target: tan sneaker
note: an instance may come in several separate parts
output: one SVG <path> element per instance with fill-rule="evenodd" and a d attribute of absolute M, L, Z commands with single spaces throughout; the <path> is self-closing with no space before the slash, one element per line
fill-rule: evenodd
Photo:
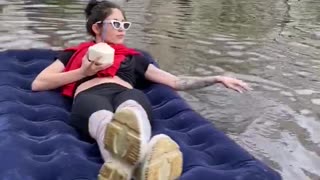
<path fill-rule="evenodd" d="M 146 150 L 148 139 L 144 137 L 143 132 L 143 128 L 144 124 L 142 118 L 138 117 L 138 114 L 129 109 L 122 109 L 114 114 L 113 120 L 109 123 L 106 129 L 104 138 L 105 148 L 116 157 L 120 159 L 129 164 L 134 165 L 138 164 L 143 158 Z"/>
<path fill-rule="evenodd" d="M 145 155 L 147 148 L 148 142 L 150 138 L 150 124 L 145 124 L 150 122 L 148 119 L 144 119 L 139 113 L 127 108 L 125 108 L 118 111 L 114 114 L 113 119 L 107 126 L 105 132 L 104 139 L 105 149 L 110 152 L 112 161 L 106 162 L 100 170 L 99 180 L 126 180 L 131 179 L 132 173 L 135 168 L 143 159 Z"/>
<path fill-rule="evenodd" d="M 149 143 L 148 148 L 145 159 L 137 171 L 137 180 L 174 180 L 179 178 L 182 172 L 183 162 L 183 157 L 178 144 L 172 140 L 169 136 L 162 134 L 153 137 Z"/>

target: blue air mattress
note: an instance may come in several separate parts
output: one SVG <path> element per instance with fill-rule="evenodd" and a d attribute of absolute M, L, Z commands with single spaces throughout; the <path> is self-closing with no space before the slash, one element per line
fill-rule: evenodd
<path fill-rule="evenodd" d="M 69 113 L 71 102 L 60 95 L 59 90 L 35 93 L 30 90 L 30 84 L 37 74 L 52 62 L 57 52 L 49 50 L 31 49 L 33 50 L 8 50 L 0 53 L 0 176 L 1 180 L 95 180 L 102 162 L 96 143 L 92 144 L 80 140 L 76 131 L 69 124 Z M 162 85 L 149 84 L 143 88 L 152 103 L 154 116 L 152 122 L 153 134 L 164 133 L 172 137 L 181 147 L 184 157 L 184 163 L 182 180 L 214 180 L 276 180 L 281 179 L 280 175 L 252 156 L 201 116 L 190 108 L 186 102 L 171 89 Z M 151 56 L 147 55 L 152 62 Z"/>

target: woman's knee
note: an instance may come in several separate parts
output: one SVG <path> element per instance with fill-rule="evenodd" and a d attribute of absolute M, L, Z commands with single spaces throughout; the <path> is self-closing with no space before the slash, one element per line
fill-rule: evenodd
<path fill-rule="evenodd" d="M 143 92 L 135 89 L 133 89 L 126 91 L 127 92 L 121 94 L 115 99 L 116 111 L 123 108 L 136 108 L 144 110 L 147 114 L 150 120 L 151 116 L 151 105 L 148 98 L 146 96 Z"/>
<path fill-rule="evenodd" d="M 109 99 L 102 96 L 100 96 L 93 94 L 79 94 L 74 101 L 72 108 L 72 112 L 79 115 L 80 116 L 85 118 L 89 118 L 92 114 L 100 110 L 105 110 L 113 112 L 114 110 Z"/>

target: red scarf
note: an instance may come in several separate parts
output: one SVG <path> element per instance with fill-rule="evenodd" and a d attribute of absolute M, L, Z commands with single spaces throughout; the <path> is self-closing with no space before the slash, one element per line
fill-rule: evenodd
<path fill-rule="evenodd" d="M 121 44 L 107 44 L 110 46 L 115 50 L 114 61 L 113 65 L 103 70 L 98 72 L 97 75 L 99 77 L 107 77 L 109 76 L 114 77 L 116 74 L 123 60 L 125 60 L 126 56 L 131 55 L 135 55 L 139 54 L 138 52 L 133 49 L 128 49 L 125 45 Z M 87 52 L 89 47 L 95 44 L 95 42 L 91 41 L 90 42 L 86 42 L 82 43 L 77 46 L 68 48 L 63 51 L 68 51 L 72 50 L 75 51 L 75 52 L 69 61 L 64 70 L 64 72 L 65 72 L 77 69 L 81 67 L 83 57 L 85 56 Z M 74 93 L 76 83 L 74 82 L 73 82 L 62 87 L 62 94 L 66 96 L 73 97 L 73 93 Z"/>

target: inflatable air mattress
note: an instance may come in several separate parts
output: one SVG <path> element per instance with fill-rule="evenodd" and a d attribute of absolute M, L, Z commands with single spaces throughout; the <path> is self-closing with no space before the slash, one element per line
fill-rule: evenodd
<path fill-rule="evenodd" d="M 103 163 L 96 145 L 80 140 L 78 134 L 69 124 L 69 113 L 71 102 L 60 95 L 59 89 L 53 91 L 39 92 L 31 92 L 30 87 L 31 83 L 38 73 L 52 62 L 57 52 L 49 50 L 32 49 L 28 50 L 9 50 L 0 53 L 0 176 L 0 180 L 96 180 L 99 169 Z M 152 104 L 154 117 L 152 121 L 153 134 L 165 133 L 174 139 L 181 147 L 183 153 L 184 165 L 181 180 L 277 180 L 281 179 L 280 175 L 260 161 L 256 159 L 196 112 L 173 90 L 165 86 L 157 84 L 147 84 L 141 89 L 147 94 Z M 152 62 L 151 56 L 145 53 Z"/>

